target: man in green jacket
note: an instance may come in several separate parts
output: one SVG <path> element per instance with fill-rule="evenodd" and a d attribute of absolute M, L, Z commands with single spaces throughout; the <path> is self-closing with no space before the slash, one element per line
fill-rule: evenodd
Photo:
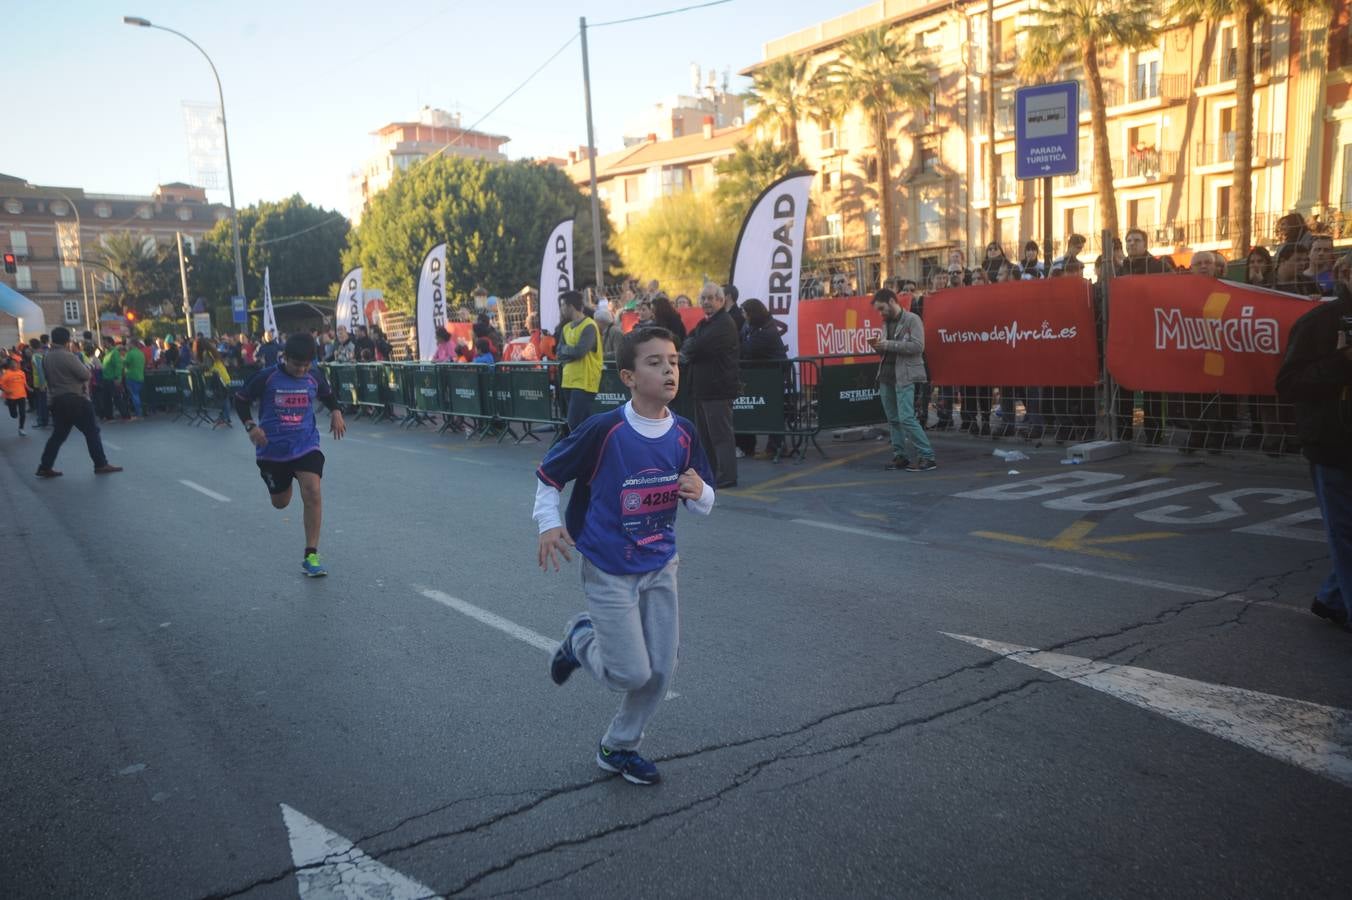
<path fill-rule="evenodd" d="M 96 404 L 99 416 L 106 421 L 112 420 L 118 413 L 121 405 L 118 395 L 121 389 L 122 371 L 122 360 L 115 339 L 109 336 L 103 338 L 104 344 L 103 350 L 99 357 L 99 380 Z"/>
<path fill-rule="evenodd" d="M 147 351 L 143 343 L 138 339 L 133 339 L 130 347 L 126 348 L 123 373 L 125 385 L 130 401 L 133 420 L 140 418 L 143 414 L 142 399 L 141 395 L 145 377 L 146 355 Z"/>

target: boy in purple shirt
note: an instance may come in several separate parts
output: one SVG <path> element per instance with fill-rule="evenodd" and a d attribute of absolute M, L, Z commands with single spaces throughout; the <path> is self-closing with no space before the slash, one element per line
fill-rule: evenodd
<path fill-rule="evenodd" d="M 253 375 L 235 397 L 236 411 L 256 452 L 257 463 L 276 509 L 285 509 L 292 498 L 292 479 L 299 481 L 304 508 L 303 517 L 306 544 L 302 566 L 308 577 L 319 577 L 327 574 L 319 558 L 318 547 L 322 514 L 321 482 L 325 457 L 320 450 L 320 436 L 315 422 L 314 401 L 318 398 L 331 412 L 331 431 L 335 439 L 342 439 L 346 425 L 334 394 L 323 375 L 313 368 L 316 346 L 309 334 L 296 334 L 288 338 L 280 362 Z M 254 423 L 251 410 L 255 401 L 259 403 L 259 421 Z"/>
<path fill-rule="evenodd" d="M 534 516 L 539 529 L 539 565 L 559 569 L 559 557 L 571 561 L 570 546 L 579 550 L 587 610 L 571 618 L 549 668 L 552 681 L 561 686 L 576 669 L 584 666 L 602 685 L 624 694 L 620 708 L 598 745 L 597 766 L 636 784 L 651 785 L 661 780 L 656 766 L 637 753 L 644 727 L 667 692 L 676 662 L 679 626 L 674 524 L 678 503 L 707 516 L 714 504 L 713 476 L 693 424 L 667 410 L 679 385 L 679 357 L 670 331 L 649 327 L 627 334 L 618 354 L 620 376 L 632 399 L 618 410 L 592 416 L 551 449 L 539 468 Z M 574 480 L 564 523 L 559 516 L 561 489 Z"/>

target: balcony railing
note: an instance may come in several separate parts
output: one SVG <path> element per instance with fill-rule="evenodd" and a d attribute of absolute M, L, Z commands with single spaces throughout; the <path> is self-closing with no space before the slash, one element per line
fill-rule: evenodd
<path fill-rule="evenodd" d="M 1007 134 L 1012 133 L 1015 129 L 1015 108 L 1013 104 L 1000 105 L 996 107 L 995 116 L 996 131 Z"/>
<path fill-rule="evenodd" d="M 1079 171 L 1075 175 L 1060 176 L 1056 177 L 1053 184 L 1054 190 L 1067 191 L 1089 191 L 1092 186 L 1092 162 L 1081 158 Z"/>
<path fill-rule="evenodd" d="M 1222 133 L 1220 141 L 1199 143 L 1196 148 L 1196 164 L 1202 166 L 1227 163 L 1235 161 L 1237 141 L 1237 133 L 1233 132 Z M 1261 162 L 1282 157 L 1284 150 L 1284 136 L 1280 133 L 1271 134 L 1258 132 L 1253 134 L 1253 159 Z"/>
<path fill-rule="evenodd" d="M 1188 224 L 1186 231 L 1188 242 L 1194 244 L 1230 241 L 1240 225 L 1237 217 L 1221 215 L 1217 217 L 1195 220 Z M 1255 244 L 1266 244 L 1275 243 L 1280 239 L 1276 232 L 1276 225 L 1279 215 L 1268 213 L 1255 213 L 1251 222 L 1251 241 Z"/>
<path fill-rule="evenodd" d="M 1132 77 L 1128 83 L 1128 102 L 1137 102 L 1158 99 L 1172 102 L 1186 97 L 1188 91 L 1187 76 L 1180 74 L 1165 74 L 1152 77 Z"/>
<path fill-rule="evenodd" d="M 1124 102 L 1122 85 L 1108 80 L 1103 80 L 1101 84 L 1104 95 L 1105 108 L 1120 105 Z M 1088 91 L 1086 85 L 1086 105 L 1088 102 Z"/>
<path fill-rule="evenodd" d="M 997 180 L 997 202 L 1003 204 L 1017 202 L 1017 179 L 1012 176 L 1000 176 Z M 975 183 L 972 195 L 974 202 L 983 203 L 988 202 L 988 193 L 985 178 Z"/>
<path fill-rule="evenodd" d="M 1229 48 L 1221 51 L 1220 59 L 1212 64 L 1205 72 L 1206 84 L 1213 85 L 1237 79 L 1238 48 Z M 1267 73 L 1272 65 L 1273 49 L 1271 43 L 1258 43 L 1253 48 L 1254 56 L 1253 69 L 1255 78 Z"/>
<path fill-rule="evenodd" d="M 1114 178 L 1144 177 L 1148 180 L 1167 180 L 1172 178 L 1178 170 L 1178 152 L 1151 148 L 1130 152 L 1126 159 L 1114 161 Z"/>

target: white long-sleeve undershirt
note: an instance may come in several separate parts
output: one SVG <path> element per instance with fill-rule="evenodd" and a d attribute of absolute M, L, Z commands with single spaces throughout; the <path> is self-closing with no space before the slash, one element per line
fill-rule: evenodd
<path fill-rule="evenodd" d="M 538 479 L 533 514 L 540 533 L 564 525 L 560 513 L 561 491 Z M 661 419 L 650 419 L 637 414 L 632 407 L 632 402 L 627 402 L 623 408 L 627 423 L 645 437 L 651 439 L 663 437 L 674 425 L 674 420 L 670 412 Z M 693 512 L 703 515 L 710 515 L 715 503 L 714 487 L 705 481 L 701 495 L 697 500 L 683 500 L 684 505 Z"/>

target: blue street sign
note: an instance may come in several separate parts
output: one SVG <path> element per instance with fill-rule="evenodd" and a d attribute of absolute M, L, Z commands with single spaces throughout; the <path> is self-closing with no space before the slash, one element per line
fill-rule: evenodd
<path fill-rule="evenodd" d="M 1016 91 L 1016 179 L 1023 180 L 1078 173 L 1079 86 L 1076 81 L 1021 88 Z"/>
<path fill-rule="evenodd" d="M 246 301 L 244 297 L 238 296 L 231 296 L 233 322 L 242 324 L 247 322 Z"/>

